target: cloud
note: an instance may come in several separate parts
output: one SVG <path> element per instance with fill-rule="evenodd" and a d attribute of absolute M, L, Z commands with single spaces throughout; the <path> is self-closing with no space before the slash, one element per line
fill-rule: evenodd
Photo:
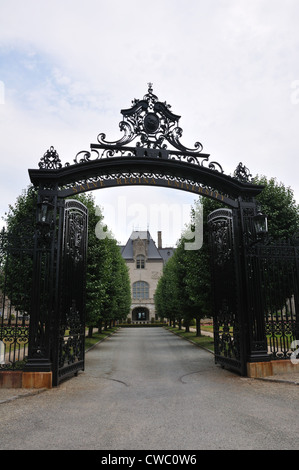
<path fill-rule="evenodd" d="M 299 105 L 292 98 L 294 91 L 291 84 L 299 79 L 298 47 L 299 37 L 297 22 L 299 7 L 298 0 L 188 0 L 183 3 L 176 0 L 154 0 L 149 3 L 143 1 L 91 0 L 38 1 L 34 0 L 0 0 L 0 79 L 4 85 L 5 103 L 0 105 L 1 198 L 0 214 L 29 183 L 27 169 L 36 166 L 44 152 L 53 144 L 64 162 L 72 161 L 78 151 L 88 148 L 100 132 L 106 133 L 108 141 L 119 138 L 120 109 L 131 107 L 131 99 L 142 98 L 147 91 L 147 83 L 151 81 L 160 100 L 172 105 L 172 111 L 182 116 L 180 123 L 183 129 L 182 143 L 190 148 L 197 140 L 203 144 L 205 152 L 222 165 L 226 173 L 232 173 L 240 160 L 253 172 L 276 177 L 293 188 L 299 202 L 298 163 L 298 139 Z M 99 191 L 96 197 L 109 203 L 109 197 Z M 172 200 L 176 200 L 176 192 L 170 192 Z"/>

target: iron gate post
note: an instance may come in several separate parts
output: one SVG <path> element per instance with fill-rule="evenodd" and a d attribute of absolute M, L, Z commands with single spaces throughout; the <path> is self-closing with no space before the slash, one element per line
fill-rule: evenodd
<path fill-rule="evenodd" d="M 78 200 L 71 199 L 65 200 L 61 198 L 58 202 L 59 216 L 57 251 L 57 267 L 55 285 L 55 306 L 51 331 L 51 350 L 53 381 L 53 386 L 56 386 L 67 377 L 78 373 L 79 370 L 84 370 L 85 356 L 85 326 L 86 304 L 86 277 L 88 234 L 88 208 Z"/>
<path fill-rule="evenodd" d="M 36 222 L 34 239 L 33 268 L 31 301 L 28 354 L 28 359 L 24 368 L 24 372 L 51 372 L 52 368 L 51 353 L 51 324 L 55 300 L 55 274 L 57 258 L 56 248 L 57 248 L 56 238 L 57 230 L 56 226 L 57 212 L 57 188 L 53 189 L 46 189 L 40 185 L 38 196 L 36 211 Z"/>
<path fill-rule="evenodd" d="M 210 238 L 211 260 L 213 292 L 214 345 L 215 347 L 215 362 L 224 367 L 235 370 L 243 376 L 247 375 L 246 358 L 247 351 L 245 343 L 246 335 L 246 328 L 245 321 L 246 317 L 243 304 L 242 263 L 240 257 L 240 235 L 239 212 L 238 208 L 230 209 L 222 208 L 224 209 L 218 209 L 209 214 L 208 221 Z"/>
<path fill-rule="evenodd" d="M 267 341 L 265 327 L 265 323 L 263 307 L 261 295 L 261 284 L 257 278 L 258 270 L 252 272 L 248 256 L 251 246 L 255 243 L 256 239 L 253 217 L 257 214 L 257 202 L 253 199 L 246 201 L 239 198 L 240 238 L 240 258 L 242 266 L 241 270 L 242 282 L 243 286 L 242 293 L 242 307 L 244 310 L 244 318 L 246 333 L 247 362 L 267 362 L 271 360 L 267 350 Z"/>

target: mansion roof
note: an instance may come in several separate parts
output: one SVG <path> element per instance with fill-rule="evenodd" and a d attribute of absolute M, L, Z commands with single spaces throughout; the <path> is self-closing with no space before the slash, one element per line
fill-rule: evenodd
<path fill-rule="evenodd" d="M 126 260 L 134 260 L 133 242 L 139 239 L 140 241 L 147 242 L 147 260 L 160 260 L 164 262 L 164 263 L 172 256 L 174 252 L 174 248 L 158 248 L 155 243 L 150 234 L 149 231 L 133 231 L 126 244 L 121 247 L 121 251 L 122 257 Z"/>

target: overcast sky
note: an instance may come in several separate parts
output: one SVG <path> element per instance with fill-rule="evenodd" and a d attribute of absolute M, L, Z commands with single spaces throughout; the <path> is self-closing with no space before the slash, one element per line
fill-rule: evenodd
<path fill-rule="evenodd" d="M 153 0 L 149 1 L 138 0 L 0 0 L 0 137 L 1 182 L 0 215 L 4 214 L 22 191 L 30 184 L 27 168 L 36 168 L 44 152 L 53 144 L 63 163 L 71 161 L 80 150 L 86 150 L 102 131 L 111 142 L 120 138 L 121 109 L 130 107 L 134 98 L 142 99 L 148 88 L 148 82 L 152 82 L 155 93 L 161 101 L 170 104 L 173 112 L 181 116 L 180 124 L 183 129 L 182 143 L 190 148 L 199 140 L 211 159 L 220 162 L 226 174 L 231 174 L 240 161 L 254 174 L 273 176 L 294 190 L 295 198 L 299 202 L 298 160 L 299 154 L 299 0 Z M 142 187 L 135 188 L 100 190 L 94 192 L 97 204 L 103 207 L 106 222 L 119 241 L 124 243 L 133 228 L 149 229 L 156 240 L 156 230 L 162 230 L 164 246 L 174 244 L 188 218 L 195 195 L 180 191 Z"/>

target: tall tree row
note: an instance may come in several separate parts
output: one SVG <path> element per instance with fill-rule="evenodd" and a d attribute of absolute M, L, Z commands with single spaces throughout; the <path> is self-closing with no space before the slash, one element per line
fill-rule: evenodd
<path fill-rule="evenodd" d="M 131 298 L 129 277 L 128 270 L 122 256 L 116 240 L 107 232 L 107 236 L 98 237 L 96 233 L 96 227 L 104 222 L 102 213 L 95 205 L 94 197 L 90 194 L 82 194 L 74 197 L 88 207 L 88 234 L 86 302 L 86 310 L 87 314 L 86 323 L 89 328 L 90 336 L 94 327 L 105 327 L 115 321 L 125 319 L 130 311 Z M 30 187 L 19 196 L 14 206 L 10 205 L 9 212 L 5 215 L 6 227 L 6 232 L 15 238 L 24 237 L 32 241 L 35 223 L 35 214 L 36 192 L 34 188 Z M 22 276 L 18 271 L 18 265 L 14 264 L 14 269 L 10 269 L 6 282 L 10 285 L 11 301 L 16 304 L 16 293 L 21 292 L 24 299 L 29 299 L 29 293 L 31 288 L 32 264 L 28 256 L 28 269 L 24 274 L 24 265 L 22 265 Z M 14 305 L 25 311 L 29 311 L 29 303 L 23 301 L 23 305 Z M 104 235 L 107 229 L 103 226 L 102 232 Z"/>
<path fill-rule="evenodd" d="M 198 200 L 192 210 L 190 226 L 188 237 L 186 231 L 182 235 L 178 242 L 174 254 L 164 267 L 163 274 L 158 283 L 155 298 L 155 302 L 158 315 L 162 318 L 167 318 L 172 322 L 178 322 L 180 328 L 182 320 L 188 332 L 191 321 L 196 320 L 196 325 L 197 335 L 200 335 L 200 321 L 211 314 L 211 305 L 210 278 L 209 259 L 207 233 L 205 221 L 205 209 L 203 212 L 203 228 L 202 232 L 203 240 L 202 246 L 198 248 L 196 242 L 196 222 L 199 218 L 198 213 L 202 216 L 201 200 Z M 190 246 L 193 242 L 195 249 L 186 249 L 186 243 Z M 190 238 L 190 228 L 194 235 L 194 239 Z"/>
<path fill-rule="evenodd" d="M 182 319 L 188 331 L 190 320 L 196 319 L 197 335 L 200 335 L 200 320 L 205 317 L 213 317 L 210 271 L 210 253 L 208 241 L 208 235 L 207 216 L 215 210 L 224 206 L 220 202 L 205 198 L 200 198 L 195 203 L 190 217 L 191 228 L 200 210 L 202 209 L 203 231 L 203 243 L 201 249 L 185 250 L 185 243 L 190 241 L 189 237 L 185 238 L 183 232 L 181 238 L 178 242 L 174 255 L 167 263 L 158 284 L 155 296 L 155 302 L 158 315 L 162 318 L 167 318 L 171 322 L 178 322 L 180 326 Z M 285 240 L 298 235 L 299 225 L 299 208 L 294 198 L 293 190 L 274 178 L 268 179 L 264 176 L 256 176 L 253 182 L 266 186 L 257 199 L 263 213 L 268 216 L 269 236 L 269 241 Z"/>

